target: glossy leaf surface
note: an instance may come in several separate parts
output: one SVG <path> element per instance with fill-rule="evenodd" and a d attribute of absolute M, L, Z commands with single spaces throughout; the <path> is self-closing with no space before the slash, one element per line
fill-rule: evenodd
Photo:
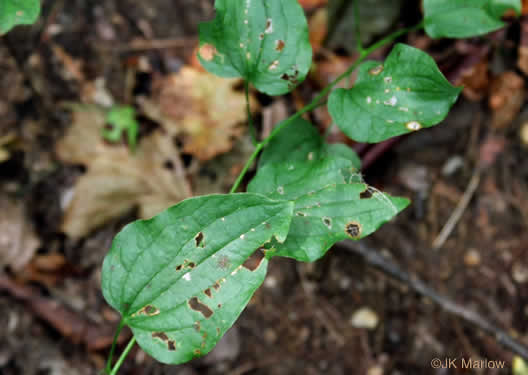
<path fill-rule="evenodd" d="M 129 224 L 116 236 L 111 249 L 104 262 L 102 276 L 103 293 L 107 302 L 121 313 L 125 323 L 131 327 L 141 347 L 160 362 L 176 364 L 185 362 L 208 353 L 235 321 L 263 280 L 266 272 L 267 259 L 259 249 L 273 238 L 279 243 L 285 241 L 291 221 L 293 204 L 289 202 L 276 202 L 257 194 L 234 194 L 205 196 L 188 199 L 172 207 L 150 220 L 142 220 Z"/>
<path fill-rule="evenodd" d="M 270 143 L 264 150 L 260 158 L 259 166 L 261 167 L 269 163 L 280 163 L 285 161 L 292 162 L 309 161 L 318 160 L 330 156 L 342 157 L 351 161 L 354 168 L 358 170 L 361 168 L 361 162 L 355 151 L 346 145 L 342 144 L 330 144 L 326 143 L 315 127 L 309 122 L 301 118 L 296 120 L 275 136 Z"/>
<path fill-rule="evenodd" d="M 394 198 L 373 189 L 361 182 L 361 176 L 356 174 L 351 162 L 342 158 L 328 157 L 324 159 L 298 162 L 272 163 L 263 166 L 248 187 L 248 191 L 264 194 L 273 199 L 291 200 L 295 203 L 294 214 L 287 240 L 282 244 L 273 244 L 276 250 L 275 255 L 290 257 L 300 261 L 315 261 L 324 255 L 332 245 L 347 238 L 360 239 L 374 232 L 383 224 L 391 219 L 408 205 L 409 201 L 403 198 Z"/>
<path fill-rule="evenodd" d="M 215 0 L 216 19 L 200 25 L 200 48 L 198 56 L 203 66 L 210 72 L 223 77 L 241 77 L 253 84 L 259 91 L 272 95 L 280 95 L 290 91 L 305 79 L 311 65 L 312 51 L 309 41 L 307 21 L 303 11 L 297 0 Z"/>
<path fill-rule="evenodd" d="M 336 89 L 329 97 L 329 111 L 335 122 L 346 135 L 359 142 L 377 143 L 386 139 L 436 125 L 444 120 L 462 89 L 451 85 L 439 70 L 434 60 L 427 54 L 418 49 L 398 43 L 387 58 L 384 64 L 368 60 L 360 66 L 358 78 L 352 89 Z"/>
<path fill-rule="evenodd" d="M 521 12 L 521 0 L 424 0 L 425 25 L 425 29 L 428 35 L 434 38 L 444 37 L 457 38 L 466 38 L 486 34 L 504 27 L 504 22 L 500 19 L 510 10 L 514 11 L 518 16 Z"/>

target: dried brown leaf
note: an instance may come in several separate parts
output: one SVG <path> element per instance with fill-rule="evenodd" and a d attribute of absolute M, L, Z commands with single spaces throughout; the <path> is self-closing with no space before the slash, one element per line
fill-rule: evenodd
<path fill-rule="evenodd" d="M 474 101 L 480 101 L 487 93 L 489 85 L 489 71 L 487 58 L 486 56 L 483 60 L 476 64 L 461 72 L 461 76 L 456 85 L 464 85 L 463 94 L 467 99 Z"/>
<path fill-rule="evenodd" d="M 310 36 L 309 34 L 310 43 L 314 52 L 314 53 L 318 52 L 323 45 L 328 33 L 328 12 L 327 8 L 321 8 L 314 12 L 314 14 L 310 17 L 309 24 Z"/>
<path fill-rule="evenodd" d="M 174 145 L 171 137 L 157 130 L 140 141 L 136 154 L 132 154 L 125 145 L 110 145 L 105 143 L 100 135 L 105 123 L 104 111 L 95 106 L 73 106 L 74 123 L 56 147 L 57 156 L 64 162 L 86 165 L 86 173 L 78 179 L 74 188 L 73 197 L 66 208 L 62 226 L 63 231 L 71 237 L 82 237 L 110 220 L 121 216 L 135 207 L 139 207 L 141 217 L 147 218 L 191 195 L 183 170 L 178 151 Z"/>
<path fill-rule="evenodd" d="M 491 85 L 490 90 L 489 106 L 493 110 L 492 123 L 492 127 L 496 129 L 503 129 L 509 126 L 517 116 L 521 108 L 525 98 L 524 85 L 524 80 L 517 73 L 510 71 L 508 71 L 501 74 L 494 79 Z"/>
<path fill-rule="evenodd" d="M 243 93 L 235 90 L 235 86 L 242 82 L 238 79 L 225 79 L 188 67 L 183 67 L 179 73 L 157 79 L 154 85 L 154 97 L 150 99 L 142 99 L 141 104 L 145 113 L 154 120 L 159 122 L 171 135 L 179 135 L 183 140 L 183 151 L 196 157 L 201 160 L 209 160 L 220 154 L 227 152 L 233 147 L 233 142 L 244 134 L 246 119 L 245 98 Z M 250 99 L 252 110 L 257 111 L 259 105 L 252 95 Z"/>
<path fill-rule="evenodd" d="M 0 196 L 0 210 L 2 214 L 0 217 L 0 269 L 9 266 L 14 272 L 18 272 L 24 268 L 31 260 L 40 245 L 40 241 L 34 231 L 33 227 L 24 214 L 24 209 L 23 205 L 4 196 Z"/>

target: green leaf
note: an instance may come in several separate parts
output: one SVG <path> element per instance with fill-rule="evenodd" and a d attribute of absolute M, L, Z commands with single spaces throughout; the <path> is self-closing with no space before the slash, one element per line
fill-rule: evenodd
<path fill-rule="evenodd" d="M 274 244 L 276 251 L 274 255 L 290 257 L 300 261 L 314 261 L 320 258 L 337 242 L 348 238 L 359 239 L 372 233 L 406 207 L 410 203 L 407 199 L 390 197 L 369 187 L 361 182 L 361 176 L 355 173 L 351 161 L 340 158 L 326 157 L 325 159 L 309 161 L 281 163 L 270 163 L 261 168 L 248 187 L 248 191 L 264 194 L 273 199 L 283 199 L 295 202 L 294 214 L 287 240 L 282 244 Z"/>
<path fill-rule="evenodd" d="M 428 35 L 433 38 L 445 37 L 456 38 L 466 38 L 486 34 L 501 28 L 505 25 L 500 18 L 509 10 L 514 10 L 518 16 L 521 12 L 521 0 L 424 0 L 425 25 L 425 29 Z"/>
<path fill-rule="evenodd" d="M 358 171 L 361 167 L 361 162 L 358 156 L 353 149 L 343 144 L 327 144 L 313 125 L 309 122 L 301 118 L 288 125 L 284 131 L 279 132 L 265 148 L 260 158 L 259 168 L 269 163 L 281 163 L 288 159 L 289 162 L 318 160 L 329 156 L 334 156 L 349 159 Z"/>
<path fill-rule="evenodd" d="M 330 95 L 328 107 L 333 120 L 347 136 L 359 142 L 377 143 L 389 138 L 436 125 L 444 120 L 462 89 L 451 85 L 442 74 L 431 57 L 418 49 L 398 43 L 387 58 L 384 65 L 373 61 L 366 62 L 361 65 L 356 83 L 351 89 L 337 89 Z"/>
<path fill-rule="evenodd" d="M 308 34 L 308 27 L 305 15 L 297 0 L 215 0 L 216 18 L 209 22 L 200 24 L 200 48 L 198 56 L 203 66 L 210 72 L 223 77 L 241 77 L 253 84 L 258 90 L 271 95 L 280 95 L 290 91 L 305 79 L 311 65 L 312 52 Z"/>
<path fill-rule="evenodd" d="M 136 147 L 139 126 L 136 120 L 135 108 L 128 106 L 124 106 L 122 107 L 114 107 L 107 113 L 106 121 L 113 127 L 110 129 L 103 129 L 102 132 L 103 138 L 111 142 L 121 142 L 123 132 L 127 133 L 128 144 L 131 150 L 134 151 Z"/>
<path fill-rule="evenodd" d="M 108 303 L 121 312 L 125 323 L 131 327 L 141 347 L 159 361 L 172 364 L 179 364 L 208 353 L 235 321 L 265 277 L 268 258 L 259 249 L 274 237 L 278 243 L 283 242 L 287 235 L 291 221 L 293 204 L 289 202 L 277 202 L 256 194 L 234 194 L 203 196 L 186 200 L 172 207 L 150 220 L 140 220 L 126 226 L 116 237 L 103 265 L 102 282 L 104 296 Z"/>
<path fill-rule="evenodd" d="M 33 24 L 36 20 L 40 12 L 40 0 L 0 0 L 0 34 L 3 34 L 7 32 L 16 25 Z"/>
<path fill-rule="evenodd" d="M 518 356 L 514 356 L 513 360 L 512 369 L 513 375 L 528 375 L 528 365 L 522 358 Z"/>

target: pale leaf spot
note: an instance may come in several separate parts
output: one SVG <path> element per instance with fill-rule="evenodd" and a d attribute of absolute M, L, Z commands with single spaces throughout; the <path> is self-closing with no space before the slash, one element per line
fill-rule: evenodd
<path fill-rule="evenodd" d="M 419 122 L 415 121 L 411 121 L 406 124 L 406 128 L 411 131 L 417 131 L 421 129 L 422 127 L 422 126 Z"/>
<path fill-rule="evenodd" d="M 370 75 L 378 75 L 383 72 L 384 67 L 382 66 L 384 65 L 379 65 L 375 67 L 370 69 L 368 72 Z"/>

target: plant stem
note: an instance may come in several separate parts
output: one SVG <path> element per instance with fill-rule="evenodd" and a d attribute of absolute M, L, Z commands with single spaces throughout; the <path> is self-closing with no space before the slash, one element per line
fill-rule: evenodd
<path fill-rule="evenodd" d="M 125 324 L 124 323 L 123 319 L 121 319 L 121 320 L 114 336 L 114 337 L 111 348 L 108 358 L 106 367 L 105 371 L 108 375 L 110 373 L 112 366 L 112 361 L 115 350 L 119 336 Z"/>
<path fill-rule="evenodd" d="M 256 146 L 258 142 L 257 143 L 256 129 L 255 129 L 252 117 L 251 110 L 249 92 L 249 81 L 245 80 L 245 87 L 246 107 L 248 120 L 251 138 L 254 146 Z"/>
<path fill-rule="evenodd" d="M 233 193 L 238 189 L 245 175 L 258 155 L 267 144 L 283 129 L 306 113 L 324 104 L 321 100 L 328 95 L 338 83 L 347 77 L 374 51 L 394 41 L 401 36 L 409 32 L 418 30 L 424 27 L 424 20 L 422 22 L 414 26 L 398 30 L 365 49 L 362 48 L 359 58 L 343 73 L 321 91 L 311 102 L 296 113 L 275 127 L 268 137 L 259 143 L 257 143 L 254 151 L 237 178 L 230 192 Z M 248 82 L 245 86 L 248 87 Z"/>
<path fill-rule="evenodd" d="M 127 345 L 127 346 L 119 358 L 112 370 L 110 374 L 111 375 L 116 375 L 118 371 L 125 359 L 128 354 L 134 345 L 136 341 L 136 337 L 132 337 L 132 338 Z"/>
<path fill-rule="evenodd" d="M 356 34 L 356 39 L 357 49 L 360 54 L 362 54 L 364 50 L 362 43 L 361 35 L 360 14 L 359 0 L 353 0 L 354 2 L 354 18 Z"/>

